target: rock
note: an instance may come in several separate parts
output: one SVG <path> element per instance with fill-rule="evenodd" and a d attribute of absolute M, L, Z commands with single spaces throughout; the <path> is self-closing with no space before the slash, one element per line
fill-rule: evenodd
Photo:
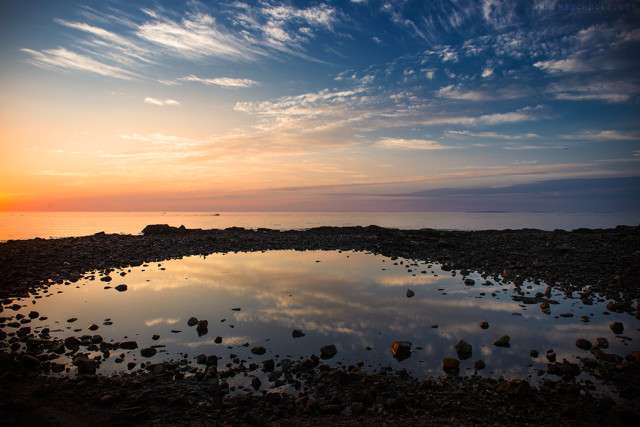
<path fill-rule="evenodd" d="M 138 345 L 136 341 L 127 341 L 123 342 L 118 342 L 117 345 L 119 348 L 124 349 L 130 350 L 139 348 L 138 347 Z"/>
<path fill-rule="evenodd" d="M 89 330 L 94 331 L 100 328 L 99 327 L 99 326 L 93 323 L 88 326 L 88 328 Z"/>
<path fill-rule="evenodd" d="M 485 321 L 481 322 L 480 321 L 479 326 L 483 329 L 488 329 L 489 327 L 489 323 Z"/>
<path fill-rule="evenodd" d="M 33 356 L 28 354 L 24 354 L 21 359 L 23 365 L 31 369 L 39 368 L 41 363 L 39 359 Z"/>
<path fill-rule="evenodd" d="M 405 360 L 411 356 L 411 347 L 412 343 L 408 341 L 395 341 L 392 345 L 392 352 L 395 358 L 399 361 Z"/>
<path fill-rule="evenodd" d="M 448 373 L 458 373 L 459 369 L 460 361 L 457 359 L 449 357 L 445 357 L 443 360 L 443 370 Z"/>
<path fill-rule="evenodd" d="M 556 357 L 557 357 L 556 353 L 552 350 L 548 350 L 546 354 L 546 358 L 552 363 L 556 361 Z"/>
<path fill-rule="evenodd" d="M 496 346 L 501 347 L 509 348 L 510 346 L 510 336 L 506 335 L 505 335 L 501 337 L 500 338 L 493 341 L 492 344 Z"/>
<path fill-rule="evenodd" d="M 585 339 L 577 339 L 575 343 L 576 346 L 581 349 L 586 350 L 590 350 L 592 347 L 592 343 Z"/>
<path fill-rule="evenodd" d="M 217 345 L 218 344 L 222 343 L 222 337 L 218 336 L 214 339 L 214 341 Z"/>
<path fill-rule="evenodd" d="M 97 365 L 95 360 L 89 359 L 86 357 L 79 357 L 74 359 L 73 363 L 77 366 L 78 374 L 82 374 L 93 375 L 96 373 Z"/>
<path fill-rule="evenodd" d="M 464 280 L 464 284 L 467 286 L 473 286 L 475 283 L 476 282 L 472 279 L 468 278 Z"/>
<path fill-rule="evenodd" d="M 127 364 L 127 369 L 129 370 L 133 370 L 137 364 L 135 364 L 137 363 L 132 361 Z"/>
<path fill-rule="evenodd" d="M 205 354 L 201 354 L 196 357 L 196 363 L 199 364 L 205 365 L 207 361 L 207 357 Z"/>
<path fill-rule="evenodd" d="M 254 376 L 253 378 L 252 376 L 252 382 L 251 380 L 252 386 L 255 390 L 259 390 L 260 387 L 262 383 L 258 377 Z"/>
<path fill-rule="evenodd" d="M 551 363 L 547 364 L 547 373 L 561 377 L 574 377 L 580 374 L 581 370 L 579 366 L 573 363 L 569 363 L 569 362 L 565 360 L 561 363 Z"/>
<path fill-rule="evenodd" d="M 518 398 L 522 398 L 528 396 L 531 390 L 529 383 L 523 379 L 514 379 L 500 385 L 497 390 L 502 395 L 514 397 Z"/>
<path fill-rule="evenodd" d="M 115 289 L 120 292 L 123 292 L 127 290 L 128 288 L 126 284 L 121 284 L 117 286 L 116 285 Z"/>
<path fill-rule="evenodd" d="M 596 359 L 604 362 L 611 363 L 621 363 L 623 359 L 622 357 L 617 355 L 613 354 L 604 353 L 602 350 L 597 347 L 592 347 L 590 351 L 594 356 Z"/>
<path fill-rule="evenodd" d="M 274 371 L 275 367 L 275 363 L 273 359 L 268 359 L 263 362 L 263 370 L 266 372 L 270 372 Z"/>
<path fill-rule="evenodd" d="M 35 311 L 30 311 L 28 315 L 29 318 L 31 319 L 35 319 L 39 317 L 39 313 Z"/>
<path fill-rule="evenodd" d="M 156 341 L 160 339 L 160 336 L 156 334 L 155 334 L 153 335 L 152 336 L 152 340 Z"/>
<path fill-rule="evenodd" d="M 408 298 L 412 298 L 411 297 L 415 296 L 415 292 L 413 290 L 409 289 L 407 289 L 406 293 L 406 297 Z"/>
<path fill-rule="evenodd" d="M 454 347 L 460 360 L 464 360 L 469 359 L 472 355 L 472 345 L 467 342 L 463 340 L 459 340 L 457 344 Z"/>
<path fill-rule="evenodd" d="M 64 342 L 65 347 L 71 350 L 71 349 L 79 347 L 81 342 L 80 341 L 80 340 L 75 337 L 67 337 Z"/>
<path fill-rule="evenodd" d="M 67 319 L 68 324 L 69 323 L 72 323 L 78 320 L 77 318 L 69 318 L 71 319 Z"/>
<path fill-rule="evenodd" d="M 196 317 L 192 317 L 187 321 L 187 325 L 191 327 L 197 325 L 199 321 L 198 320 Z"/>
<path fill-rule="evenodd" d="M 334 357 L 337 353 L 337 349 L 335 345 L 331 344 L 332 345 L 327 345 L 320 348 L 321 356 L 322 359 L 330 359 Z"/>
<path fill-rule="evenodd" d="M 251 353 L 255 354 L 256 355 L 262 355 L 266 353 L 266 348 L 262 346 L 256 346 L 251 349 Z"/>
<path fill-rule="evenodd" d="M 539 356 L 539 352 L 536 350 L 534 349 L 530 351 L 530 356 L 533 358 L 537 358 Z"/>
<path fill-rule="evenodd" d="M 156 349 L 152 347 L 147 347 L 149 348 L 144 348 L 140 350 L 141 357 L 142 356 L 147 358 L 152 357 L 157 354 L 157 350 Z"/>
<path fill-rule="evenodd" d="M 473 368 L 477 370 L 481 370 L 485 368 L 485 363 L 483 360 L 479 360 L 475 362 L 474 361 Z"/>
<path fill-rule="evenodd" d="M 597 339 L 596 337 L 596 345 L 601 348 L 608 348 L 609 346 L 608 340 L 606 338 L 602 337 L 598 337 Z"/>
<path fill-rule="evenodd" d="M 208 321 L 206 320 L 199 320 L 196 328 L 198 335 L 201 336 L 206 335 L 208 332 Z"/>
<path fill-rule="evenodd" d="M 64 364 L 60 364 L 53 362 L 52 362 L 50 366 L 51 371 L 54 373 L 60 373 L 64 371 L 65 370 L 65 366 Z"/>
<path fill-rule="evenodd" d="M 613 332 L 614 334 L 618 335 L 623 333 L 624 329 L 623 323 L 621 322 L 614 322 L 610 324 L 609 327 Z"/>
<path fill-rule="evenodd" d="M 296 329 L 295 328 L 292 332 L 292 336 L 293 338 L 304 337 L 305 335 L 305 334 L 302 330 Z"/>

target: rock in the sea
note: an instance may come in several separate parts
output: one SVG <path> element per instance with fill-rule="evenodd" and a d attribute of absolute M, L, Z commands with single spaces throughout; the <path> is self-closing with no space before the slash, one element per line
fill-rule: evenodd
<path fill-rule="evenodd" d="M 622 334 L 624 330 L 624 326 L 622 322 L 614 322 L 609 325 L 609 326 L 613 333 L 617 335 Z"/>
<path fill-rule="evenodd" d="M 127 290 L 128 288 L 126 284 L 121 284 L 117 286 L 116 285 L 115 289 L 120 292 L 123 292 Z"/>
<path fill-rule="evenodd" d="M 81 342 L 78 338 L 74 337 L 67 337 L 64 342 L 66 348 L 71 349 L 78 347 L 80 347 L 79 346 Z"/>
<path fill-rule="evenodd" d="M 187 325 L 191 327 L 197 325 L 198 323 L 198 319 L 196 317 L 192 317 L 187 321 Z"/>
<path fill-rule="evenodd" d="M 468 278 L 464 280 L 464 284 L 467 286 L 473 286 L 475 283 L 476 282 L 472 279 Z"/>
<path fill-rule="evenodd" d="M 407 298 L 411 298 L 411 297 L 415 296 L 415 292 L 413 290 L 409 289 L 407 289 L 406 294 Z"/>
<path fill-rule="evenodd" d="M 411 347 L 412 343 L 408 341 L 395 341 L 392 345 L 392 352 L 395 358 L 400 361 L 407 359 L 411 356 Z"/>
<path fill-rule="evenodd" d="M 581 370 L 578 364 L 570 363 L 565 360 L 561 363 L 551 363 L 547 364 L 547 373 L 558 376 L 563 377 L 574 377 L 580 374 Z"/>
<path fill-rule="evenodd" d="M 124 349 L 130 350 L 138 348 L 138 345 L 136 341 L 126 341 L 124 342 L 118 342 L 117 345 L 119 348 Z"/>
<path fill-rule="evenodd" d="M 157 350 L 156 349 L 152 347 L 147 347 L 149 348 L 144 348 L 140 350 L 140 352 L 143 357 L 148 357 L 146 358 L 152 357 L 157 354 Z"/>
<path fill-rule="evenodd" d="M 256 346 L 251 349 L 251 353 L 255 354 L 256 355 L 262 355 L 266 353 L 266 348 L 262 346 Z"/>
<path fill-rule="evenodd" d="M 89 359 L 86 357 L 79 357 L 74 359 L 73 363 L 77 366 L 78 374 L 82 374 L 93 375 L 96 373 L 97 365 L 95 360 Z"/>
<path fill-rule="evenodd" d="M 499 347 L 503 347 L 507 348 L 510 347 L 510 336 L 506 335 L 503 336 L 493 341 L 492 344 Z"/>
<path fill-rule="evenodd" d="M 335 345 L 331 344 L 332 345 L 327 345 L 320 348 L 321 356 L 322 359 L 330 359 L 334 357 L 337 353 L 337 349 Z"/>
<path fill-rule="evenodd" d="M 533 358 L 537 358 L 539 356 L 539 352 L 537 350 L 533 349 L 530 352 L 530 356 Z"/>
<path fill-rule="evenodd" d="M 222 343 L 222 338 L 221 336 L 217 336 L 214 340 L 215 343 L 218 344 Z"/>
<path fill-rule="evenodd" d="M 479 326 L 483 329 L 488 329 L 489 327 L 489 323 L 485 321 L 481 322 L 480 321 Z"/>
<path fill-rule="evenodd" d="M 94 331 L 100 328 L 99 327 L 99 326 L 93 323 L 88 326 L 88 329 Z"/>
<path fill-rule="evenodd" d="M 443 360 L 443 370 L 448 373 L 458 373 L 459 369 L 460 361 L 457 359 L 449 357 L 445 357 Z"/>
<path fill-rule="evenodd" d="M 596 339 L 596 345 L 601 348 L 607 348 L 609 347 L 609 343 L 607 339 L 603 337 L 599 337 L 597 338 Z"/>
<path fill-rule="evenodd" d="M 208 321 L 206 320 L 199 320 L 196 327 L 197 332 L 199 336 L 207 335 L 208 331 Z"/>
<path fill-rule="evenodd" d="M 460 360 L 464 360 L 469 359 L 472 355 L 472 345 L 467 342 L 463 340 L 459 340 L 457 344 L 454 347 Z"/>
<path fill-rule="evenodd" d="M 475 362 L 474 361 L 473 368 L 477 370 L 481 370 L 485 368 L 485 363 L 483 360 L 479 360 Z"/>
<path fill-rule="evenodd" d="M 577 339 L 575 343 L 576 346 L 581 349 L 586 350 L 590 350 L 592 347 L 592 343 L 589 341 L 585 339 Z"/>
<path fill-rule="evenodd" d="M 152 340 L 156 341 L 160 339 L 160 335 L 155 334 L 153 335 L 152 336 Z"/>
<path fill-rule="evenodd" d="M 305 334 L 302 330 L 296 329 L 295 328 L 292 332 L 292 337 L 295 338 L 301 337 L 305 336 Z"/>

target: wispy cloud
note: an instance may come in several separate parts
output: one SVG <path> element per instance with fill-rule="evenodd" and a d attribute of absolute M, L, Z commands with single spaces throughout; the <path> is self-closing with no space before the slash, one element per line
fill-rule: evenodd
<path fill-rule="evenodd" d="M 180 102 L 170 99 L 161 99 L 150 97 L 146 97 L 144 100 L 145 103 L 160 106 L 179 106 Z"/>
<path fill-rule="evenodd" d="M 448 130 L 444 132 L 446 136 L 456 138 L 469 136 L 470 137 L 489 138 L 496 139 L 517 140 L 527 138 L 533 138 L 540 137 L 540 135 L 534 133 L 518 134 L 503 134 L 495 132 L 472 132 L 467 130 L 461 131 Z"/>
<path fill-rule="evenodd" d="M 433 140 L 411 139 L 389 138 L 384 138 L 378 141 L 378 145 L 382 146 L 386 148 L 402 149 L 421 150 L 439 150 L 450 149 L 454 147 L 445 146 Z"/>
<path fill-rule="evenodd" d="M 47 69 L 81 71 L 89 72 L 113 78 L 129 80 L 138 77 L 135 73 L 116 66 L 112 66 L 98 61 L 86 56 L 61 48 L 39 51 L 24 48 L 20 50 L 26 53 L 31 57 L 26 61 L 38 67 Z"/>
<path fill-rule="evenodd" d="M 244 88 L 253 86 L 258 84 L 258 82 L 249 79 L 231 78 L 227 77 L 207 78 L 202 78 L 192 75 L 190 75 L 177 79 L 181 81 L 198 82 L 207 85 L 236 88 L 239 87 L 243 87 Z"/>
<path fill-rule="evenodd" d="M 592 140 L 601 141 L 616 140 L 627 141 L 640 140 L 640 133 L 636 132 L 629 132 L 627 133 L 615 130 L 601 130 L 599 131 L 586 131 L 575 134 L 567 134 L 561 135 L 561 138 L 575 140 Z"/>

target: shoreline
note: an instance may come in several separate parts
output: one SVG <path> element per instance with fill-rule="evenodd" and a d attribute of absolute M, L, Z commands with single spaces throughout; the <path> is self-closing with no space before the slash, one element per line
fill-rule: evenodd
<path fill-rule="evenodd" d="M 210 367 L 186 378 L 177 363 L 166 362 L 145 367 L 145 371 L 107 376 L 86 373 L 73 378 L 41 376 L 37 337 L 25 336 L 19 339 L 27 344 L 27 351 L 11 351 L 0 343 L 0 395 L 0 420 L 11 426 L 40 423 L 112 425 L 245 425 L 257 424 L 288 425 L 354 425 L 404 422 L 413 425 L 525 424 L 542 425 L 632 425 L 640 405 L 640 354 L 632 353 L 625 358 L 585 358 L 579 368 L 609 382 L 631 406 L 593 395 L 594 388 L 569 374 L 557 375 L 558 380 L 546 378 L 540 387 L 532 387 L 523 379 L 508 380 L 450 374 L 438 379 L 416 379 L 402 371 L 384 370 L 368 374 L 355 365 L 331 368 L 312 356 L 285 368 L 279 361 L 275 368 L 298 386 L 293 395 L 264 385 L 259 392 L 230 395 L 222 386 L 224 373 Z M 276 250 L 353 250 L 439 263 L 447 270 L 472 271 L 515 284 L 526 279 L 539 279 L 586 304 L 601 296 L 615 301 L 610 309 L 639 317 L 640 227 L 619 226 L 613 229 L 561 231 L 520 230 L 480 231 L 401 230 L 376 227 L 320 227 L 302 231 L 250 230 L 234 227 L 222 230 L 197 230 L 161 225 L 147 226 L 142 235 L 98 234 L 76 238 L 15 240 L 0 244 L 0 297 L 4 300 L 28 296 L 28 292 L 66 281 L 74 282 L 91 270 L 105 271 L 175 258 L 219 252 Z M 246 375 L 272 367 L 252 366 L 247 371 L 234 366 L 233 374 Z M 3 322 L 0 331 L 7 338 Z"/>

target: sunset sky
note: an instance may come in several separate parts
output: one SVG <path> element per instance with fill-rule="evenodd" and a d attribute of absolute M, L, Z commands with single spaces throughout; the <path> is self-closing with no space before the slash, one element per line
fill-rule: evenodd
<path fill-rule="evenodd" d="M 550 2 L 485 0 L 231 1 L 0 1 L 0 210 L 201 211 L 640 211 L 640 2 L 609 2 L 610 10 L 578 10 L 589 2 Z"/>

